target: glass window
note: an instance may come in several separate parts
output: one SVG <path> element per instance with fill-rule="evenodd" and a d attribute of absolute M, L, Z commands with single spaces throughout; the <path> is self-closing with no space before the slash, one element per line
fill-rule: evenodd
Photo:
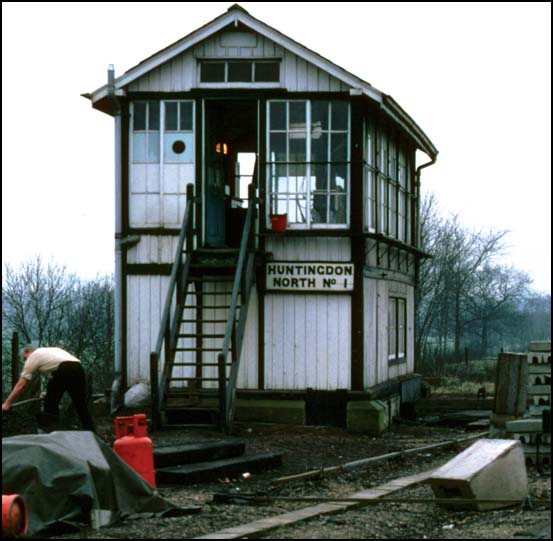
<path fill-rule="evenodd" d="M 228 82 L 252 82 L 252 62 L 228 62 Z"/>
<path fill-rule="evenodd" d="M 178 102 L 166 102 L 165 107 L 165 129 L 175 131 L 177 130 L 178 122 Z"/>
<path fill-rule="evenodd" d="M 132 106 L 132 125 L 133 129 L 132 140 L 132 161 L 136 163 L 158 163 L 160 159 L 159 109 L 160 107 L 160 102 L 154 101 L 135 101 Z"/>
<path fill-rule="evenodd" d="M 347 102 L 321 100 L 317 101 L 290 100 L 269 101 L 268 114 L 268 166 L 270 182 L 269 192 L 271 212 L 275 211 L 276 201 L 282 208 L 282 198 L 287 200 L 288 223 L 294 226 L 310 227 L 314 225 L 320 227 L 331 225 L 345 227 L 349 221 L 349 112 Z M 339 117 L 334 128 L 331 120 L 334 116 Z"/>
<path fill-rule="evenodd" d="M 201 63 L 201 67 L 200 82 L 225 82 L 225 62 L 205 62 Z"/>
<path fill-rule="evenodd" d="M 277 62 L 255 62 L 255 71 L 254 82 L 279 82 L 280 78 L 280 64 Z"/>
<path fill-rule="evenodd" d="M 406 331 L 406 299 L 395 297 L 389 297 L 388 302 L 388 360 L 397 362 L 406 361 L 406 342 L 407 338 Z"/>

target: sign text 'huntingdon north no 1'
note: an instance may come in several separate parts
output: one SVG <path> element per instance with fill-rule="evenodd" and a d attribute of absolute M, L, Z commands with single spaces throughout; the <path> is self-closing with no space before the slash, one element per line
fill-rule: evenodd
<path fill-rule="evenodd" d="M 291 291 L 301 291 L 305 292 L 312 291 L 352 291 L 354 283 L 354 263 L 310 262 L 306 263 L 286 262 L 271 262 L 266 265 L 266 284 L 267 290 Z"/>

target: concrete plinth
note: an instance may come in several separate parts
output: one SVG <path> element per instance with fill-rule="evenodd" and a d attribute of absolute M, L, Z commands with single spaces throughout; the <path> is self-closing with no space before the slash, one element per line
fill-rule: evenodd
<path fill-rule="evenodd" d="M 305 400 L 299 400 L 256 399 L 239 399 L 236 401 L 235 420 L 240 421 L 270 422 L 297 425 L 305 425 Z"/>
<path fill-rule="evenodd" d="M 347 429 L 352 432 L 362 432 L 378 434 L 385 430 L 388 425 L 388 411 L 385 403 L 378 400 L 371 400 L 369 401 L 357 401 L 349 402 L 347 406 Z"/>

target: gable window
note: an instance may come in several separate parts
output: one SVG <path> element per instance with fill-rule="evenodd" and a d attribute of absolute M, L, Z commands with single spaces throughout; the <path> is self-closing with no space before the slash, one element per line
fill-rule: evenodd
<path fill-rule="evenodd" d="M 268 155 L 269 208 L 271 214 L 287 214 L 287 223 L 293 228 L 327 228 L 346 227 L 349 221 L 349 108 L 345 101 L 295 101 L 274 100 L 269 102 L 268 113 Z"/>
<path fill-rule="evenodd" d="M 388 360 L 390 364 L 400 363 L 406 361 L 406 299 L 397 297 L 389 297 L 388 302 Z"/>
<path fill-rule="evenodd" d="M 280 80 L 280 62 L 263 60 L 256 61 L 246 60 L 212 61 L 200 61 L 200 83 L 278 83 Z"/>

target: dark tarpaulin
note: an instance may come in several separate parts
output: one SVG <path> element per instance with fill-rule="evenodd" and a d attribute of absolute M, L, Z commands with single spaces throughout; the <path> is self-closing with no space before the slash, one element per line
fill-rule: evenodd
<path fill-rule="evenodd" d="M 77 528 L 85 523 L 98 527 L 123 518 L 141 518 L 183 514 L 200 511 L 197 507 L 181 509 L 160 497 L 154 489 L 114 453 L 112 449 L 90 431 L 61 431 L 48 434 L 16 436 L 2 439 L 2 494 L 20 494 L 29 508 L 29 536 L 36 536 L 50 532 Z"/>

